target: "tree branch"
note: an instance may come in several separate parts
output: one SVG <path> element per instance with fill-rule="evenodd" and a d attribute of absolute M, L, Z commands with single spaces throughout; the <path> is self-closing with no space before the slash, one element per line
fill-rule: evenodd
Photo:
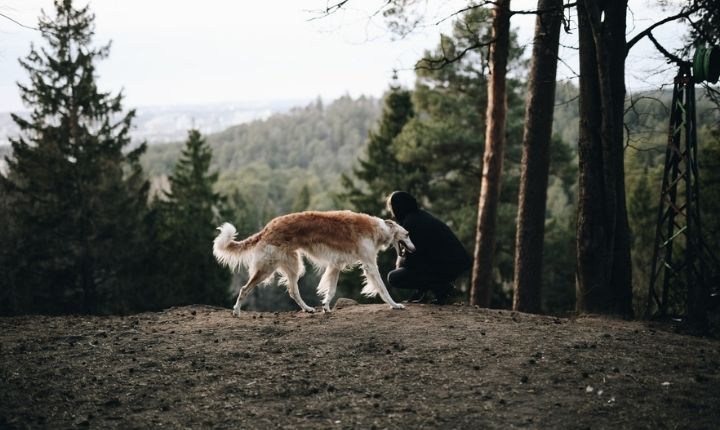
<path fill-rule="evenodd" d="M 2 13 L 0 13 L 0 17 L 4 18 L 12 22 L 21 27 L 33 30 L 38 30 L 38 28 L 25 25 L 10 17 Z"/>
<path fill-rule="evenodd" d="M 700 6 L 694 4 L 694 6 L 684 10 L 675 15 L 668 17 L 653 24 L 644 30 L 639 33 L 626 43 L 626 56 L 634 45 L 638 42 L 644 37 L 649 35 L 656 28 L 669 22 L 688 17 L 694 13 L 700 10 Z"/>
<path fill-rule="evenodd" d="M 443 18 L 435 23 L 436 26 L 456 16 L 475 9 L 489 5 L 497 5 L 497 1 L 488 0 L 483 1 L 483 2 L 465 7 Z"/>
<path fill-rule="evenodd" d="M 675 55 L 666 50 L 655 38 L 652 33 L 648 31 L 647 36 L 652 42 L 659 51 L 670 61 L 675 63 L 679 65 L 691 65 L 692 63 L 688 61 L 683 60 Z"/>
<path fill-rule="evenodd" d="M 344 5 L 351 0 L 342 0 L 332 5 L 328 4 L 325 9 L 316 10 L 313 12 L 319 13 L 319 15 L 308 19 L 307 21 L 311 21 L 324 18 L 336 12 L 341 9 Z"/>
<path fill-rule="evenodd" d="M 424 58 L 418 62 L 415 68 L 417 70 L 439 70 L 448 65 L 460 61 L 469 52 L 490 45 L 496 41 L 493 39 L 488 41 L 475 43 L 467 47 L 452 58 L 448 58 L 445 54 L 443 45 L 441 43 L 441 49 L 443 49 L 443 54 L 442 58 L 434 59 L 436 58 Z M 428 66 L 424 66 L 423 64 L 428 64 Z"/>
<path fill-rule="evenodd" d="M 540 10 L 536 9 L 537 10 L 522 10 L 510 11 L 510 15 L 539 15 L 560 10 L 568 9 L 576 6 L 578 4 L 576 3 L 570 3 L 562 5 L 564 6 L 559 7 Z"/>

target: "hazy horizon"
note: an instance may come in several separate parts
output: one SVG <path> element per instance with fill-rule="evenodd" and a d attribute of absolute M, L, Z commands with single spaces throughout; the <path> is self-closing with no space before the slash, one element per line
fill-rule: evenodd
<path fill-rule="evenodd" d="M 370 18 L 376 5 L 365 2 L 348 2 L 348 7 L 326 18 L 309 20 L 319 15 L 310 11 L 326 8 L 328 2 L 316 0 L 242 3 L 217 0 L 201 7 L 194 3 L 165 0 L 108 2 L 90 0 L 90 7 L 96 18 L 95 46 L 113 41 L 109 58 L 96 64 L 99 86 L 103 91 L 124 92 L 126 108 L 206 106 L 227 103 L 256 103 L 289 100 L 335 99 L 343 95 L 379 97 L 387 90 L 396 69 L 400 84 L 412 87 L 415 81 L 413 66 L 426 49 L 432 49 L 438 44 L 440 31 L 447 32 L 453 19 L 443 20 L 467 2 L 454 0 L 428 3 L 424 25 L 405 38 L 398 38 L 388 30 L 381 16 Z M 5 18 L 0 18 L 0 77 L 0 112 L 24 111 L 15 82 L 27 82 L 27 74 L 16 61 L 29 53 L 31 43 L 43 44 L 38 31 L 23 27 Z M 646 42 L 640 42 L 627 57 L 627 84 L 629 89 L 640 90 L 672 82 L 673 71 Z M 0 5 L 0 12 L 26 26 L 35 26 L 41 8 L 52 15 L 52 0 L 9 0 Z M 658 18 L 672 13 L 649 7 L 646 0 L 630 1 L 628 39 Z M 528 57 L 534 26 L 534 15 L 515 15 L 511 22 Z M 560 48 L 565 61 L 559 65 L 558 80 L 575 80 L 576 56 L 572 49 Z M 679 25 L 662 27 L 653 33 L 671 49 L 680 43 Z M 513 0 L 513 10 L 534 9 L 534 0 Z M 573 45 L 577 30 L 572 29 L 572 34 L 563 34 L 564 44 Z M 81 6 L 89 1 L 75 1 Z"/>

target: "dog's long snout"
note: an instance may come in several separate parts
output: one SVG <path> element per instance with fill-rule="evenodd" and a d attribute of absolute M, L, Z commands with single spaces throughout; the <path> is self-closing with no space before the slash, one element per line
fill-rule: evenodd
<path fill-rule="evenodd" d="M 406 239 L 402 241 L 401 240 L 401 245 L 409 252 L 415 252 L 416 249 L 414 245 L 410 240 L 411 239 Z"/>

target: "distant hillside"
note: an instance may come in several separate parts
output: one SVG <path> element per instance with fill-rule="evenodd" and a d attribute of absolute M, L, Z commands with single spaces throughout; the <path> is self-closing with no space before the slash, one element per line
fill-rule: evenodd
<path fill-rule="evenodd" d="M 319 100 L 304 107 L 295 108 L 286 113 L 274 115 L 266 119 L 243 124 L 206 136 L 213 150 L 213 163 L 211 169 L 220 173 L 218 188 L 225 193 L 238 189 L 246 200 L 254 201 L 271 199 L 269 211 L 278 213 L 290 210 L 295 198 L 303 187 L 308 186 L 313 200 L 309 204 L 309 208 L 326 209 L 333 207 L 331 196 L 337 186 L 339 175 L 351 167 L 362 150 L 369 131 L 377 121 L 381 110 L 380 100 L 374 98 L 362 97 L 355 99 L 345 95 L 326 106 Z M 177 142 L 172 144 L 151 145 L 143 158 L 143 166 L 149 176 L 156 177 L 169 174 L 177 159 L 183 143 Z"/>
<path fill-rule="evenodd" d="M 141 106 L 136 108 L 136 114 L 130 134 L 134 141 L 146 141 L 150 144 L 173 142 L 184 139 L 188 129 L 195 127 L 203 133 L 210 133 L 222 131 L 229 127 L 259 119 L 264 119 L 274 114 L 286 112 L 296 106 L 307 103 L 307 100 L 289 99 L 287 100 L 222 103 L 170 106 Z M 0 117 L 0 152 L 4 146 L 9 144 L 9 138 L 18 135 L 19 130 L 8 112 L 1 112 Z M 16 112 L 23 116 L 29 115 L 29 112 Z M 125 106 L 129 109 L 133 106 Z"/>

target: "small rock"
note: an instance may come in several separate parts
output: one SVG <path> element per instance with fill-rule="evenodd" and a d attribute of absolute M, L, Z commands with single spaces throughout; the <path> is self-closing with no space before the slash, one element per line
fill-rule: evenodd
<path fill-rule="evenodd" d="M 336 301 L 334 309 L 341 309 L 353 306 L 357 306 L 358 302 L 354 300 L 347 298 L 340 298 Z"/>
<path fill-rule="evenodd" d="M 102 404 L 106 407 L 116 407 L 121 405 L 121 403 L 119 399 L 117 398 L 112 398 L 108 400 Z"/>

